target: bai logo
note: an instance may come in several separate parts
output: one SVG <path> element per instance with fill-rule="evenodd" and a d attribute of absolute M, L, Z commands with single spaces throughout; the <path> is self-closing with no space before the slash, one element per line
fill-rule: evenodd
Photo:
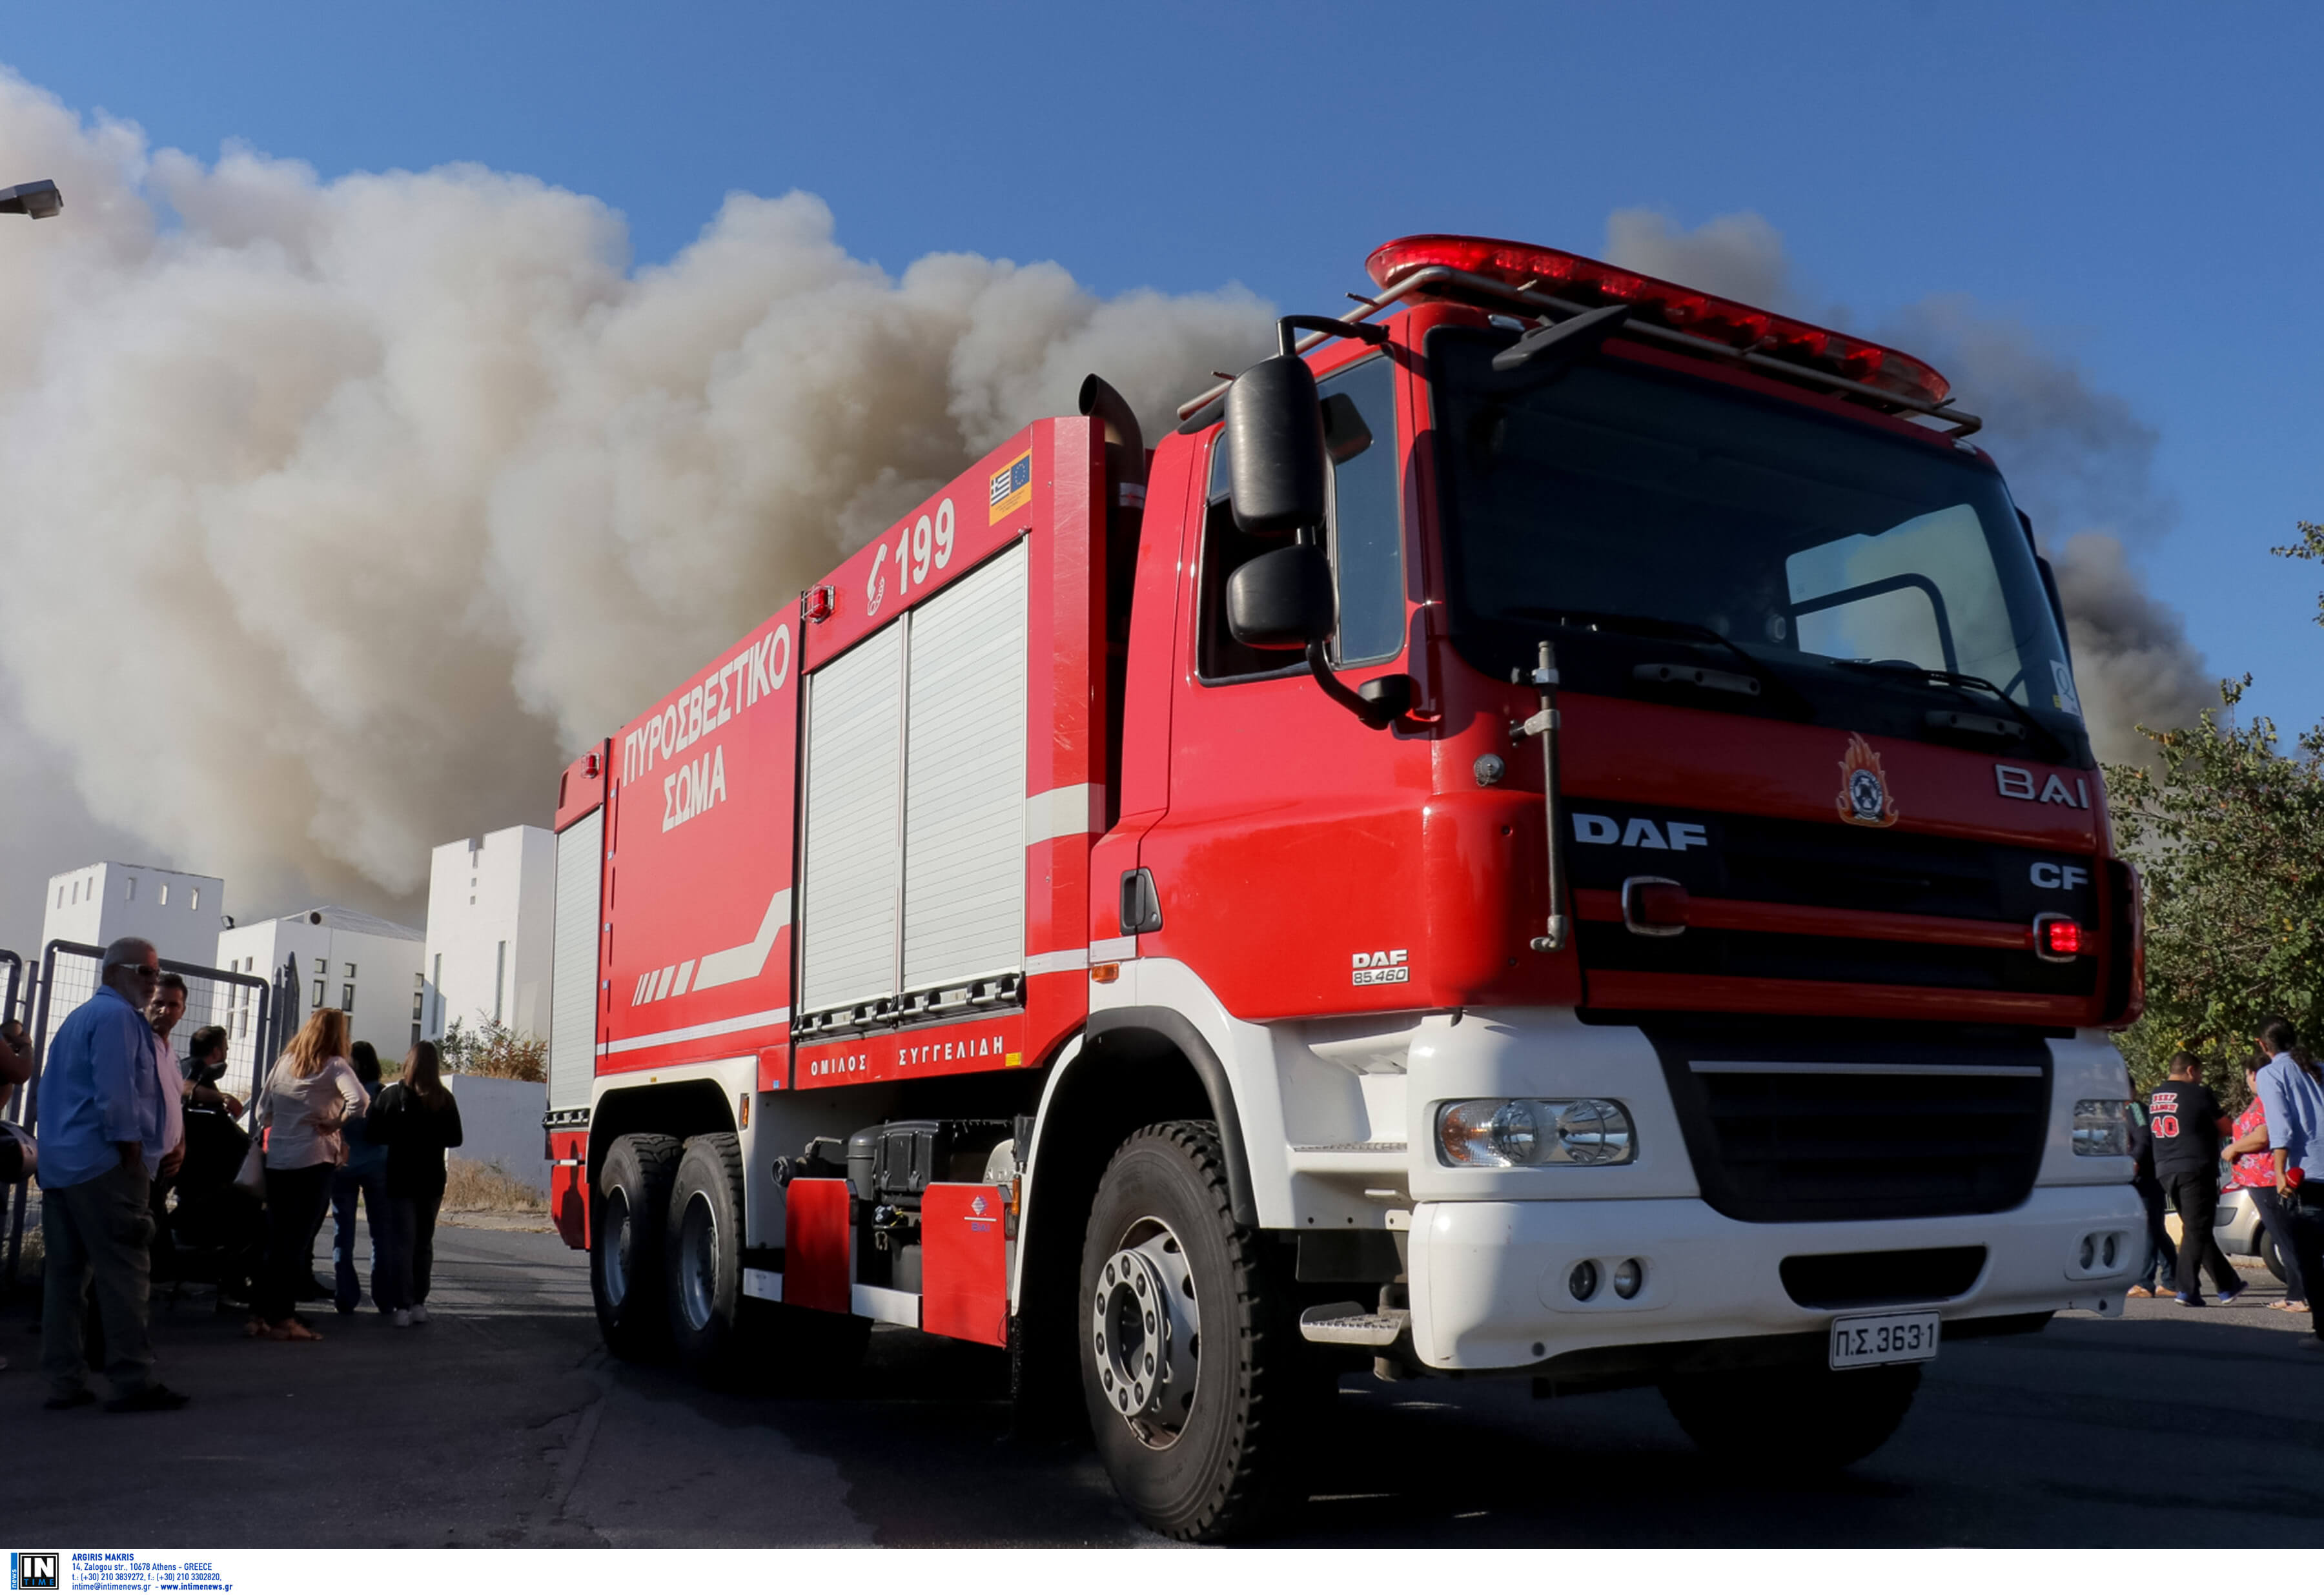
<path fill-rule="evenodd" d="M 2070 789 L 2061 777 L 2053 772 L 2037 786 L 2034 771 L 2024 768 L 1997 763 L 1994 766 L 1997 795 L 2016 800 L 2051 804 L 2087 810 L 2090 807 L 2085 778 L 2077 777 Z"/>
<path fill-rule="evenodd" d="M 11 1590 L 59 1590 L 60 1587 L 60 1554 L 56 1552 L 16 1552 L 10 1554 L 11 1580 Z"/>
<path fill-rule="evenodd" d="M 1358 987 L 1403 983 L 1410 982 L 1406 948 L 1368 953 L 1359 952 L 1352 955 L 1351 984 Z"/>

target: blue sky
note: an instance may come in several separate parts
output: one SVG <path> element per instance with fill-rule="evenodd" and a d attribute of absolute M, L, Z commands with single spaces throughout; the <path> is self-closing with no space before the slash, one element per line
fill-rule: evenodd
<path fill-rule="evenodd" d="M 0 59 L 75 108 L 138 122 L 154 141 L 212 160 L 230 139 L 311 163 L 322 175 L 470 160 L 597 195 L 627 215 L 639 263 L 664 260 L 695 236 L 727 191 L 814 190 L 832 204 L 844 245 L 893 270 L 932 250 L 1058 261 L 1101 293 L 1145 284 L 1176 292 L 1238 281 L 1288 308 L 1324 309 L 1360 282 L 1363 253 L 1389 235 L 1426 229 L 1482 232 L 1596 250 L 1613 209 L 1655 206 L 1683 226 L 1755 210 L 1782 232 L 1797 286 L 1812 302 L 1847 304 L 1866 328 L 1928 295 L 1963 294 L 2070 360 L 2159 434 L 2157 494 L 2176 506 L 2132 551 L 2218 673 L 2256 673 L 2251 705 L 2292 727 L 2324 719 L 2324 631 L 2310 623 L 2324 571 L 2269 558 L 2300 518 L 2324 519 L 2317 386 L 2324 335 L 2310 290 L 2324 266 L 2324 194 L 2314 109 L 2324 10 L 2282 6 L 1878 5 L 1016 7 L 532 5 L 159 6 L 81 0 L 12 15 Z"/>

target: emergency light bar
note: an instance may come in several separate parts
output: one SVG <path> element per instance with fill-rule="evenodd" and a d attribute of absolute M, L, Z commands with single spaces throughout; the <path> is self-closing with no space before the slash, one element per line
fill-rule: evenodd
<path fill-rule="evenodd" d="M 1567 252 L 1502 240 L 1442 235 L 1419 235 L 1394 240 L 1374 250 L 1366 262 L 1369 276 L 1384 290 L 1418 269 L 1442 267 L 1587 304 L 1620 303 L 1632 306 L 1639 318 L 1730 347 L 1824 370 L 1863 385 L 1927 406 L 1941 406 L 1951 393 L 1950 382 L 1928 364 L 1906 354 Z"/>

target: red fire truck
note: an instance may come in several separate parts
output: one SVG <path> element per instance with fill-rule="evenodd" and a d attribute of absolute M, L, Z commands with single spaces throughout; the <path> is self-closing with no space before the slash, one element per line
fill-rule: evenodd
<path fill-rule="evenodd" d="M 1389 1379 L 1522 1372 L 1542 1395 L 1655 1385 L 1699 1444 L 1781 1466 L 1847 1463 L 1890 1435 L 1941 1342 L 2036 1330 L 2061 1308 L 2114 1313 L 2144 1243 L 2126 1155 L 2127 1074 L 2103 1032 L 2136 1016 L 2142 988 L 2138 882 L 2114 852 L 2050 569 L 1942 376 L 1901 352 L 1550 248 L 1433 235 L 1384 244 L 1351 318 L 1286 318 L 1280 353 L 1192 402 L 1151 451 L 1120 397 L 1093 376 L 1077 416 L 1032 423 L 562 774 L 549 1132 L 559 1230 L 588 1252 L 606 1343 L 720 1378 L 773 1365 L 817 1371 L 860 1354 L 874 1321 L 1008 1349 L 1023 1413 L 1084 1415 L 1116 1488 L 1157 1530 L 1195 1539 L 1246 1533 L 1298 1496 L 1305 1419 L 1351 1366 Z"/>

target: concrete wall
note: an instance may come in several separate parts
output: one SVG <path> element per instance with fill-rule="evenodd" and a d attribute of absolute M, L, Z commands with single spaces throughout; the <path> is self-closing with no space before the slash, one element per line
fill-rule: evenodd
<path fill-rule="evenodd" d="M 420 969 L 420 940 L 338 929 L 332 932 L 326 972 L 321 959 L 312 967 L 302 963 L 310 1000 L 318 973 L 324 981 L 327 1002 L 332 1006 L 348 1006 L 345 1000 L 352 986 L 351 1039 L 371 1042 L 384 1064 L 402 1056 L 412 1042 L 412 1010 L 415 983 Z"/>
<path fill-rule="evenodd" d="M 546 1083 L 447 1074 L 443 1079 L 458 1102 L 465 1143 L 450 1155 L 483 1164 L 496 1164 L 512 1177 L 547 1194 L 550 1169 L 546 1158 L 542 1119 L 546 1110 Z"/>
<path fill-rule="evenodd" d="M 401 1057 L 411 1043 L 412 1007 L 422 945 L 417 935 L 371 917 L 328 907 L 228 928 L 217 934 L 215 955 L 220 966 L 271 976 L 288 957 L 296 956 L 301 982 L 298 1001 L 302 1017 L 320 1005 L 349 1009 L 352 1040 L 370 1041 L 386 1065 Z M 346 1001 L 349 985 L 354 987 L 354 1004 Z"/>
<path fill-rule="evenodd" d="M 224 904 L 223 880 L 107 861 L 56 875 L 47 882 L 42 942 L 60 939 L 101 946 L 122 936 L 135 936 L 152 942 L 163 958 L 204 964 L 210 963 Z M 27 958 L 38 959 L 40 948 L 24 949 Z"/>
<path fill-rule="evenodd" d="M 541 827 L 517 826 L 433 849 L 423 973 L 426 979 L 424 1035 L 438 1038 L 456 1019 L 472 1031 L 497 1017 L 513 1030 L 544 1038 L 548 1037 L 554 911 L 554 836 Z"/>

